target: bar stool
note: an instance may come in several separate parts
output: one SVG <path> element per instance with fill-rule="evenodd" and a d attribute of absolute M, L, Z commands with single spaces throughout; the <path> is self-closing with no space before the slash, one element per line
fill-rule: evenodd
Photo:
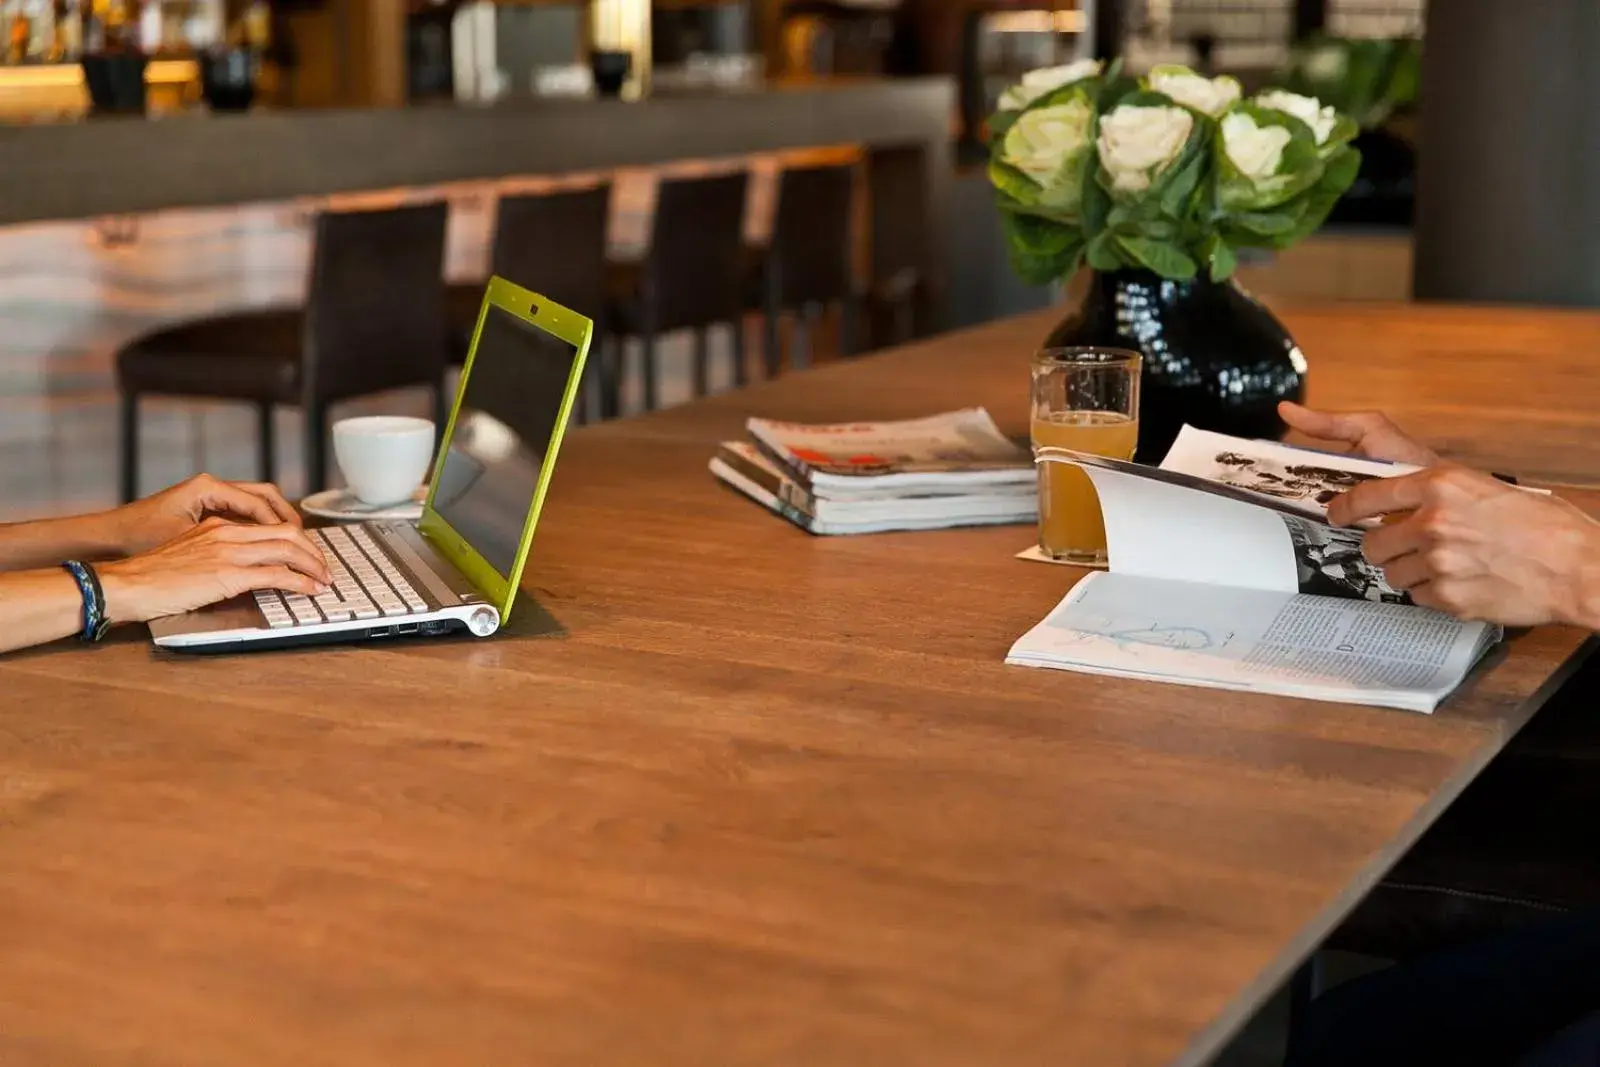
<path fill-rule="evenodd" d="M 768 247 L 753 249 L 750 254 L 758 276 L 759 299 L 764 315 L 764 365 L 769 378 L 779 373 L 779 325 L 784 311 L 796 312 L 795 366 L 803 365 L 798 355 L 803 351 L 806 362 L 811 358 L 809 332 L 817 311 L 837 302 L 841 309 L 840 344 L 843 355 L 854 354 L 859 301 L 852 265 L 852 219 L 855 167 L 849 164 L 786 168 L 780 174 L 772 237 Z"/>
<path fill-rule="evenodd" d="M 623 364 L 621 344 L 629 335 L 639 337 L 643 353 L 644 400 L 647 411 L 659 407 L 659 374 L 656 345 L 658 335 L 680 329 L 694 330 L 694 391 L 698 397 L 707 393 L 709 327 L 719 324 L 731 325 L 735 382 L 745 384 L 743 323 L 746 270 L 743 227 L 748 175 L 741 171 L 713 176 L 666 179 L 659 184 L 648 249 L 642 261 L 612 261 L 608 267 L 607 327 L 618 341 L 618 371 Z M 615 414 L 620 406 L 620 372 L 603 402 L 607 414 Z"/>
<path fill-rule="evenodd" d="M 605 339 L 606 255 L 612 185 L 607 181 L 592 187 L 503 197 L 498 202 L 492 245 L 490 271 L 595 320 L 595 339 Z M 481 283 L 450 285 L 447 290 L 447 306 L 457 361 L 464 359 L 479 312 L 485 286 Z M 579 405 L 580 420 L 587 415 L 587 396 L 600 392 L 604 380 L 603 353 L 592 353 L 586 376 L 586 396 Z"/>
<path fill-rule="evenodd" d="M 436 423 L 442 427 L 445 410 L 446 334 L 441 274 L 448 208 L 441 202 L 381 210 L 319 213 L 315 219 L 305 308 L 277 308 L 218 315 L 162 329 L 138 337 L 115 353 L 121 424 L 121 495 L 125 503 L 137 497 L 140 396 L 157 395 L 251 402 L 257 407 L 259 422 L 259 470 L 262 480 L 274 480 L 273 407 L 299 404 L 305 415 L 306 492 L 319 490 L 327 484 L 327 413 L 330 403 L 398 388 L 425 384 L 432 389 Z"/>
<path fill-rule="evenodd" d="M 869 147 L 866 166 L 870 205 L 871 277 L 867 301 L 873 320 L 872 338 L 875 346 L 886 336 L 896 345 L 915 338 L 928 328 L 928 309 L 932 295 L 926 266 L 928 261 L 927 221 L 931 209 L 925 150 L 919 145 Z M 887 332 L 881 327 L 886 319 L 891 327 Z"/>

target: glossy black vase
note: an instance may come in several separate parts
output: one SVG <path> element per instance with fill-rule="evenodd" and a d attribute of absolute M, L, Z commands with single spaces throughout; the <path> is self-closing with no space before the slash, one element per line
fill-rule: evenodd
<path fill-rule="evenodd" d="M 1186 422 L 1199 428 L 1251 438 L 1278 438 L 1285 429 L 1275 410 L 1279 400 L 1303 398 L 1306 363 L 1300 350 L 1279 321 L 1266 308 L 1232 282 L 1218 283 L 1202 278 L 1187 282 L 1169 281 L 1145 270 L 1095 273 L 1084 301 L 1056 326 L 1045 341 L 1046 346 L 1109 346 L 1137 350 L 1143 354 L 1138 461 L 1157 464 Z"/>

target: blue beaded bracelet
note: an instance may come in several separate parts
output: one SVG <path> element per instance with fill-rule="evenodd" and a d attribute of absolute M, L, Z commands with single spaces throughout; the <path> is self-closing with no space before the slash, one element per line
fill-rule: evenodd
<path fill-rule="evenodd" d="M 103 639 L 110 626 L 103 589 L 96 573 L 92 567 L 80 561 L 70 560 L 62 562 L 62 567 L 71 575 L 77 584 L 83 600 L 83 628 L 78 637 L 85 642 L 97 642 Z"/>

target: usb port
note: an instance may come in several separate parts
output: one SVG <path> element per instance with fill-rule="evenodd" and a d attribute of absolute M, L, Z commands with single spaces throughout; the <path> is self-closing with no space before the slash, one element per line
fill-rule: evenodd
<path fill-rule="evenodd" d="M 394 633 L 397 635 L 416 634 L 419 630 L 419 625 L 415 623 L 397 624 L 394 628 Z"/>

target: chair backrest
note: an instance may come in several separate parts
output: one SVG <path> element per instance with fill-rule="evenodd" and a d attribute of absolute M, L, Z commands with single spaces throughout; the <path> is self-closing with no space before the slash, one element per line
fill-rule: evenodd
<path fill-rule="evenodd" d="M 325 212 L 316 215 L 305 328 L 305 387 L 308 399 L 323 402 L 419 384 L 437 385 L 442 379 L 448 356 L 442 273 L 448 209 L 443 201 L 378 210 Z"/>
<path fill-rule="evenodd" d="M 930 211 L 926 153 L 920 145 L 870 147 L 867 153 L 867 177 L 870 203 L 872 280 L 876 284 L 904 282 L 908 275 L 918 279 L 925 272 L 928 253 L 928 219 Z"/>
<path fill-rule="evenodd" d="M 855 166 L 849 164 L 784 169 L 780 176 L 768 267 L 774 273 L 779 301 L 786 308 L 809 302 L 828 302 L 847 298 L 854 291 L 852 264 L 852 221 Z"/>
<path fill-rule="evenodd" d="M 743 229 L 749 175 L 742 171 L 719 175 L 662 180 L 659 187 L 642 283 L 651 326 L 658 332 L 738 320 L 743 314 L 746 292 L 745 259 Z"/>
<path fill-rule="evenodd" d="M 611 185 L 606 183 L 590 188 L 504 197 L 499 200 L 492 255 L 492 271 L 496 274 L 598 321 L 601 317 L 605 299 L 606 259 Z"/>

